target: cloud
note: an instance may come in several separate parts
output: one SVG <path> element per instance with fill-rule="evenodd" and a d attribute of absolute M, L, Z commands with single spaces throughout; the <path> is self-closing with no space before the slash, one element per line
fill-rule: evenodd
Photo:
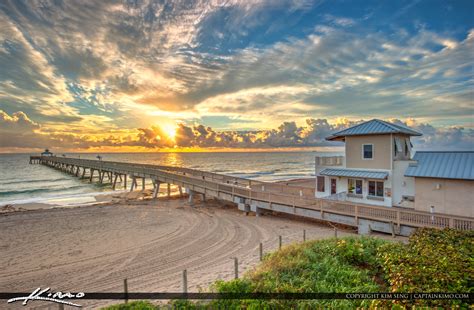
<path fill-rule="evenodd" d="M 439 135 L 447 134 L 454 142 L 457 136 L 465 137 L 472 123 L 474 87 L 473 68 L 474 30 L 467 25 L 443 31 L 428 27 L 414 29 L 407 23 L 393 23 L 390 30 L 374 27 L 358 18 L 326 9 L 321 3 L 303 0 L 253 1 L 122 1 L 20 1 L 6 0 L 0 7 L 0 108 L 11 114 L 20 110 L 43 125 L 31 133 L 27 127 L 20 130 L 45 137 L 47 132 L 52 138 L 70 142 L 77 147 L 96 145 L 101 141 L 110 146 L 132 144 L 146 148 L 167 146 L 172 143 L 163 138 L 155 124 L 164 121 L 177 120 L 183 122 L 181 145 L 196 146 L 253 146 L 320 145 L 324 134 L 334 129 L 334 120 L 342 115 L 352 120 L 393 117 L 402 119 L 412 117 L 429 124 L 452 129 L 437 130 Z M 227 129 L 248 129 L 245 124 L 251 123 L 253 131 L 215 131 L 216 123 L 197 129 L 188 124 L 201 121 L 207 117 L 240 119 L 242 126 L 229 125 Z M 394 15 L 411 10 L 415 3 L 399 9 Z M 60 136 L 65 127 L 71 136 Z M 287 121 L 281 131 L 278 126 Z"/>
<path fill-rule="evenodd" d="M 157 126 L 118 131 L 109 130 L 101 133 L 101 135 L 76 133 L 71 131 L 48 131 L 43 129 L 41 125 L 33 121 L 24 113 L 20 111 L 9 115 L 0 109 L 0 150 L 9 148 L 24 149 L 39 149 L 46 148 L 77 151 L 94 149 L 113 150 L 118 151 L 127 147 L 138 147 L 144 150 L 155 150 L 175 148 L 275 148 L 296 147 L 300 148 L 324 146 L 340 146 L 341 144 L 326 141 L 325 138 L 335 132 L 357 124 L 364 120 L 354 121 L 342 118 L 330 123 L 327 119 L 307 119 L 304 126 L 299 126 L 293 121 L 284 122 L 274 129 L 241 131 L 217 131 L 210 127 L 199 124 L 192 125 L 178 124 L 176 129 L 175 136 L 171 137 L 163 127 Z M 468 149 L 474 144 L 474 130 L 459 127 L 437 128 L 429 124 L 418 122 L 413 119 L 402 121 L 398 119 L 391 119 L 390 121 L 411 127 L 423 133 L 423 137 L 414 139 L 415 147 L 422 149 L 441 149 L 445 148 L 456 149 Z"/>
<path fill-rule="evenodd" d="M 430 124 L 419 122 L 413 119 L 410 119 L 404 122 L 397 119 L 393 119 L 389 121 L 403 125 L 408 126 L 424 134 L 422 136 L 413 138 L 414 143 L 417 148 L 422 149 L 440 150 L 453 149 L 472 150 L 474 143 L 474 128 L 466 128 L 458 126 L 453 126 L 442 128 L 436 128 Z"/>
<path fill-rule="evenodd" d="M 470 54 L 474 46 L 474 36 L 470 33 L 461 41 L 423 30 L 408 38 L 401 34 L 388 37 L 382 33 L 358 34 L 348 30 L 326 26 L 316 28 L 315 32 L 302 39 L 295 39 L 288 42 L 280 42 L 264 49 L 247 48 L 228 63 L 223 75 L 210 87 L 199 92 L 198 101 L 203 97 L 197 107 L 198 111 L 238 116 L 250 111 L 255 114 L 277 111 L 284 114 L 287 103 L 303 105 L 296 113 L 303 117 L 310 115 L 323 115 L 327 117 L 347 115 L 349 105 L 353 117 L 384 117 L 387 113 L 400 117 L 419 117 L 435 119 L 472 114 L 473 80 L 471 74 L 474 64 Z M 297 93 L 285 90 L 298 89 Z"/>
<path fill-rule="evenodd" d="M 38 124 L 33 121 L 24 113 L 20 111 L 14 113 L 10 116 L 6 113 L 0 109 L 0 122 L 2 125 L 1 129 L 5 132 L 20 132 L 24 130 L 35 130 L 40 128 L 39 124 Z"/>
<path fill-rule="evenodd" d="M 0 75 L 0 101 L 2 101 L 2 106 L 11 106 L 15 104 L 17 108 L 26 107 L 51 117 L 58 116 L 62 114 L 75 114 L 75 110 L 61 104 L 73 99 L 67 90 L 66 83 L 62 76 L 55 73 L 54 68 L 49 63 L 47 57 L 30 44 L 28 36 L 23 33 L 19 27 L 5 17 L 4 15 L 0 14 L 0 27 L 2 30 L 2 35 L 0 38 L 0 59 L 1 68 Z"/>
<path fill-rule="evenodd" d="M 339 17 L 329 14 L 325 14 L 323 19 L 331 24 L 338 26 L 347 27 L 355 25 L 356 22 L 352 19 L 351 18 Z"/>

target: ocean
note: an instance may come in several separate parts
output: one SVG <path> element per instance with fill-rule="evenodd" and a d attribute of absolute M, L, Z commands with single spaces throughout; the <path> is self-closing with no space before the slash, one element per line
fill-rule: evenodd
<path fill-rule="evenodd" d="M 185 167 L 246 178 L 265 181 L 274 181 L 288 179 L 313 177 L 315 157 L 323 153 L 314 152 L 236 152 L 172 153 L 101 153 L 102 160 L 165 165 Z M 29 165 L 29 156 L 39 154 L 0 154 L 0 205 L 39 202 L 64 205 L 90 202 L 94 195 L 112 190 L 109 184 L 91 183 L 42 165 L 35 164 Z M 77 158 L 96 159 L 97 154 L 68 154 L 64 156 Z M 327 155 L 339 155 L 340 153 L 325 153 Z"/>

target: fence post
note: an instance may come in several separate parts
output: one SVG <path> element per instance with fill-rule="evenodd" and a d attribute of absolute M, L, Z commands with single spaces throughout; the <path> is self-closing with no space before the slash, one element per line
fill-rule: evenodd
<path fill-rule="evenodd" d="M 334 235 L 336 239 L 338 236 L 337 228 L 335 226 L 334 229 Z"/>
<path fill-rule="evenodd" d="M 264 260 L 263 259 L 263 245 L 261 242 L 259 245 L 259 251 L 260 261 Z"/>
<path fill-rule="evenodd" d="M 282 245 L 282 237 L 283 236 L 279 235 L 279 249 L 281 249 Z"/>
<path fill-rule="evenodd" d="M 303 242 L 307 241 L 306 240 L 306 230 L 303 230 Z"/>
<path fill-rule="evenodd" d="M 187 269 L 183 270 L 183 275 L 182 273 L 183 279 L 183 293 L 187 293 L 187 286 L 188 288 L 187 279 L 187 270 L 185 270 Z"/>
<path fill-rule="evenodd" d="M 234 265 L 235 279 L 238 279 L 238 258 L 236 257 L 234 257 Z"/>
<path fill-rule="evenodd" d="M 126 277 L 124 280 L 124 295 L 125 303 L 128 303 L 128 285 Z"/>

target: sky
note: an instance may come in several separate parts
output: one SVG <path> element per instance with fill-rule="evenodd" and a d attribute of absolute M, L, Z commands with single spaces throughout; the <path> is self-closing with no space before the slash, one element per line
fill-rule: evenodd
<path fill-rule="evenodd" d="M 0 4 L 0 152 L 34 152 L 47 148 L 57 151 L 86 152 L 126 151 L 303 149 L 334 145 L 324 139 L 329 134 L 365 120 L 377 118 L 407 125 L 424 133 L 414 141 L 418 148 L 435 149 L 474 149 L 474 1 L 412 0 L 408 1 L 368 0 L 346 1 L 302 0 L 116 1 L 34 1 L 2 0 Z"/>

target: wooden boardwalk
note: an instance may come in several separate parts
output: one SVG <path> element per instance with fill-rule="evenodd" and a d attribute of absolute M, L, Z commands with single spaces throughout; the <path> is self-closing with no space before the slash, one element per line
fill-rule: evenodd
<path fill-rule="evenodd" d="M 443 214 L 434 214 L 402 208 L 360 205 L 344 201 L 338 201 L 315 198 L 314 188 L 303 187 L 251 180 L 192 169 L 167 166 L 117 162 L 60 157 L 40 156 L 30 156 L 30 163 L 38 163 L 52 167 L 82 178 L 88 178 L 91 182 L 96 178 L 101 182 L 109 182 L 115 190 L 120 179 L 121 185 L 132 190 L 138 189 L 140 180 L 142 189 L 145 189 L 145 179 L 152 180 L 155 198 L 161 185 L 167 184 L 169 193 L 169 184 L 185 188 L 192 198 L 196 193 L 236 203 L 241 211 L 254 212 L 258 215 L 267 210 L 280 212 L 358 227 L 360 233 L 368 233 L 373 230 L 399 235 L 409 235 L 415 229 L 421 227 L 443 228 L 448 227 L 463 230 L 474 230 L 474 218 L 454 216 Z"/>

